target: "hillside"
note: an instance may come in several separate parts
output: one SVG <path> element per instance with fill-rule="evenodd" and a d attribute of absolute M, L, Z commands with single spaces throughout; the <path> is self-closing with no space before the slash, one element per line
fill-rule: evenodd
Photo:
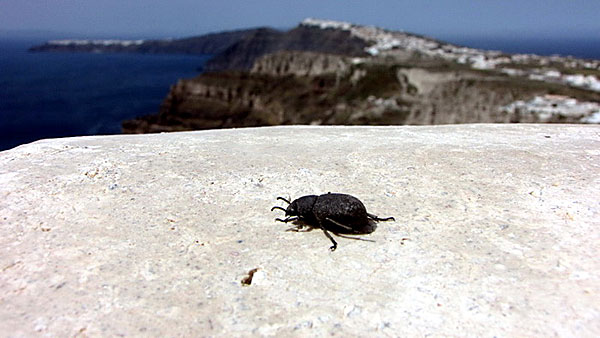
<path fill-rule="evenodd" d="M 35 52 L 80 52 L 103 53 L 136 53 L 159 54 L 196 54 L 200 55 L 209 54 L 219 54 L 248 35 L 253 35 L 262 28 L 221 32 L 186 38 L 178 39 L 146 40 L 120 40 L 116 39 L 102 40 L 69 39 L 63 40 L 53 40 L 41 45 L 31 47 L 28 51 Z"/>
<path fill-rule="evenodd" d="M 495 122 L 600 123 L 600 61 L 577 59 L 570 57 L 512 54 L 468 48 L 413 34 L 326 20 L 306 19 L 293 29 L 286 31 L 263 28 L 215 34 L 190 39 L 156 42 L 135 41 L 106 43 L 103 49 L 120 48 L 124 51 L 155 52 L 162 50 L 196 52 L 212 52 L 215 56 L 204 66 L 208 72 L 192 79 L 182 79 L 173 85 L 158 111 L 123 123 L 123 132 L 137 133 L 288 124 L 430 124 Z M 98 44 L 83 43 L 77 44 L 62 42 L 55 49 L 84 48 L 94 51 Z"/>
<path fill-rule="evenodd" d="M 158 113 L 123 122 L 123 132 L 137 133 L 288 124 L 329 124 L 414 125 L 459 123 L 596 123 L 600 122 L 600 63 L 596 61 L 531 55 L 511 55 L 456 46 L 416 35 L 342 23 L 309 19 L 287 33 L 259 32 L 244 39 L 213 59 L 210 64 L 221 71 L 210 72 L 191 79 L 183 79 L 171 88 Z M 340 44 L 354 47 L 345 51 L 326 49 Z M 289 38 L 308 35 L 310 39 L 300 40 Z M 339 43 L 345 37 L 347 44 Z"/>

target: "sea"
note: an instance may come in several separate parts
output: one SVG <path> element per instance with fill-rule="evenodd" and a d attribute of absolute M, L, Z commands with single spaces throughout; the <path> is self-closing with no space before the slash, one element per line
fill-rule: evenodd
<path fill-rule="evenodd" d="M 46 40 L 21 38 L 0 37 L 0 151 L 5 150 L 41 139 L 75 136 L 117 134 L 121 132 L 121 121 L 157 112 L 171 85 L 181 78 L 191 78 L 200 74 L 204 63 L 212 56 L 121 54 L 56 53 L 29 53 L 27 49 Z M 533 39 L 516 41 L 508 39 L 455 39 L 448 42 L 476 48 L 499 50 L 512 53 L 533 53 L 541 55 L 570 55 L 583 58 L 600 59 L 600 39 L 575 39 L 563 40 Z"/>
<path fill-rule="evenodd" d="M 22 39 L 0 39 L 0 151 L 41 139 L 73 136 L 121 134 L 121 121 L 157 112 L 172 85 L 180 78 L 193 78 L 201 73 L 203 65 L 211 56 L 126 54 L 59 53 L 33 53 L 26 51 L 30 47 L 44 42 Z"/>

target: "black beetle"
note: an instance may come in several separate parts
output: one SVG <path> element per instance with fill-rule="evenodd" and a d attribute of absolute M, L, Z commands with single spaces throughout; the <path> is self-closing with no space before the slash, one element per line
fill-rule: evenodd
<path fill-rule="evenodd" d="M 320 228 L 331 241 L 334 245 L 329 248 L 333 252 L 337 247 L 337 243 L 329 233 L 328 230 L 338 236 L 347 238 L 358 239 L 358 238 L 343 236 L 339 234 L 365 234 L 373 232 L 375 227 L 371 221 L 386 221 L 391 220 L 395 221 L 394 217 L 380 218 L 375 215 L 368 213 L 363 203 L 357 198 L 348 194 L 334 193 L 328 193 L 320 195 L 309 195 L 290 201 L 282 197 L 277 197 L 277 200 L 282 200 L 289 204 L 286 210 L 279 206 L 274 206 L 271 210 L 279 209 L 285 211 L 285 219 L 276 218 L 276 221 L 287 223 L 296 220 L 301 221 L 312 228 Z M 288 229 L 296 231 L 302 228 L 301 224 L 297 228 Z"/>

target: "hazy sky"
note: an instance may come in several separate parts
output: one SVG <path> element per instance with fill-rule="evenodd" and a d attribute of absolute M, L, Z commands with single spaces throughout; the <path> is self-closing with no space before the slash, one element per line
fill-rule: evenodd
<path fill-rule="evenodd" d="M 413 1 L 391 0 L 219 0 L 212 1 L 191 0 L 0 0 L 0 31 L 39 30 L 109 37 L 161 37 L 168 36 L 179 37 L 229 29 L 268 26 L 279 28 L 290 28 L 306 17 L 322 18 L 340 20 L 423 34 L 438 38 L 491 36 L 524 37 L 556 36 L 565 37 L 600 37 L 600 1 L 596 0 L 420 0 Z"/>

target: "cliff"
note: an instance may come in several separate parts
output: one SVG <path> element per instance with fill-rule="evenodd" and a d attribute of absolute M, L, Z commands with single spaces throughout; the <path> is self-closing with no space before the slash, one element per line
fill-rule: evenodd
<path fill-rule="evenodd" d="M 597 106 L 581 110 L 580 114 L 567 114 L 559 111 L 549 116 L 536 110 L 510 109 L 510 104 L 552 94 L 574 99 L 578 102 L 600 102 L 600 93 L 559 84 L 527 79 L 516 79 L 505 74 L 490 73 L 443 60 L 433 60 L 416 56 L 401 63 L 384 59 L 367 59 L 311 52 L 281 51 L 258 58 L 250 72 L 229 72 L 207 73 L 193 79 L 183 79 L 172 87 L 158 114 L 123 122 L 123 132 L 136 133 L 287 124 L 382 124 L 411 125 L 462 123 L 550 122 L 567 123 L 582 123 L 600 111 Z"/>
<path fill-rule="evenodd" d="M 600 123 L 600 61 L 576 59 L 571 57 L 507 54 L 459 46 L 415 34 L 328 20 L 306 19 L 293 29 L 286 31 L 264 28 L 215 34 L 190 39 L 167 41 L 117 41 L 97 43 L 59 43 L 57 48 L 117 49 L 140 52 L 191 52 L 216 54 L 204 67 L 209 72 L 193 79 L 182 79 L 170 89 L 158 112 L 123 122 L 122 129 L 124 133 L 137 133 L 288 124 L 372 124 L 417 125 L 428 124 L 508 122 L 547 123 Z"/>
<path fill-rule="evenodd" d="M 367 45 L 365 41 L 353 36 L 348 31 L 334 30 L 323 30 L 310 26 L 301 25 L 286 32 L 264 29 L 245 36 L 208 62 L 205 68 L 210 71 L 231 70 L 241 70 L 246 71 L 252 68 L 256 60 L 264 55 L 279 51 L 304 51 L 351 56 L 362 56 L 366 55 L 365 49 Z"/>
<path fill-rule="evenodd" d="M 256 60 L 250 71 L 253 74 L 261 74 L 275 77 L 293 75 L 299 77 L 305 77 L 318 76 L 326 74 L 346 75 L 350 70 L 352 59 L 345 56 L 311 52 L 299 52 L 280 51 L 266 55 Z"/>
<path fill-rule="evenodd" d="M 252 29 L 229 31 L 179 39 L 145 40 L 54 40 L 38 46 L 33 46 L 28 50 L 32 52 L 95 52 L 118 53 L 138 53 L 161 54 L 219 54 L 245 37 L 253 34 L 265 28 Z"/>
<path fill-rule="evenodd" d="M 264 29 L 245 36 L 208 62 L 207 68 L 214 71 L 192 79 L 183 79 L 171 88 L 158 113 L 123 122 L 123 132 L 133 133 L 289 124 L 400 124 L 420 125 L 424 124 L 533 122 L 558 123 L 598 123 L 600 119 L 600 62 L 554 56 L 550 57 L 516 54 L 512 55 L 458 46 L 421 36 L 341 22 L 307 19 L 294 29 L 284 32 Z"/>
<path fill-rule="evenodd" d="M 0 153 L 0 332 L 12 336 L 215 336 L 567 336 L 592 337 L 600 335 L 600 221 L 600 127 L 579 125 L 478 125 L 406 127 L 280 127 L 141 135 L 101 136 L 44 140 Z M 293 197 L 331 192 L 351 193 L 361 199 L 372 214 L 395 217 L 396 222 L 383 222 L 361 241 L 338 237 L 337 251 L 329 252 L 330 242 L 321 231 L 291 232 L 286 225 L 274 220 L 282 211 L 270 211 L 278 196 Z"/>
<path fill-rule="evenodd" d="M 301 25 L 288 31 L 281 31 L 269 28 L 259 28 L 215 33 L 181 39 L 146 40 L 54 40 L 38 46 L 34 46 L 28 49 L 32 52 L 81 52 L 138 53 L 197 54 L 214 54 L 213 58 L 205 65 L 205 69 L 210 71 L 233 70 L 250 70 L 257 58 L 270 53 L 283 50 L 309 51 L 342 55 L 358 56 L 365 55 L 366 42 L 360 38 L 354 37 L 348 32 L 337 30 L 323 30 L 307 25 Z"/>

